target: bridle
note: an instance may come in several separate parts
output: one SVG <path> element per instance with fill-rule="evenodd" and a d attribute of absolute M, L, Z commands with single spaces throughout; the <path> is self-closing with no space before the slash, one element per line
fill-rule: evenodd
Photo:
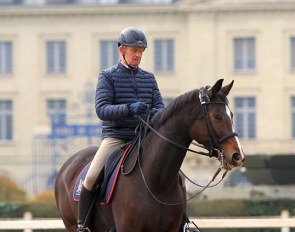
<path fill-rule="evenodd" d="M 194 150 L 184 146 L 166 137 L 161 134 L 151 126 L 149 125 L 148 120 L 145 120 L 139 116 L 138 117 L 140 121 L 154 133 L 159 137 L 166 141 L 167 142 L 183 150 L 189 151 L 194 153 L 211 157 L 215 157 L 219 159 L 220 159 L 223 152 L 221 148 L 221 144 L 233 137 L 238 136 L 237 132 L 233 132 L 221 138 L 217 138 L 215 130 L 210 120 L 207 108 L 209 104 L 220 104 L 227 105 L 227 103 L 223 102 L 210 102 L 210 97 L 209 99 L 208 92 L 209 88 L 207 85 L 206 87 L 202 87 L 199 91 L 199 98 L 206 123 L 207 128 L 209 135 L 209 139 L 210 149 L 206 148 L 202 145 L 197 143 L 192 142 L 195 145 L 205 149 L 209 151 L 207 152 L 203 152 Z"/>
<path fill-rule="evenodd" d="M 193 196 L 186 200 L 181 202 L 171 203 L 164 202 L 157 198 L 153 193 L 147 184 L 140 162 L 139 158 L 140 148 L 138 149 L 138 153 L 137 162 L 135 162 L 139 164 L 139 169 L 143 180 L 150 194 L 158 203 L 170 206 L 173 206 L 183 204 L 188 201 L 192 199 L 203 192 L 207 188 L 216 186 L 223 180 L 228 171 L 225 167 L 223 162 L 224 156 L 223 151 L 221 148 L 221 144 L 233 137 L 238 135 L 235 131 L 221 138 L 217 138 L 215 130 L 210 120 L 207 108 L 209 104 L 219 104 L 228 105 L 224 102 L 210 102 L 210 97 L 209 99 L 208 93 L 209 87 L 207 86 L 199 89 L 199 98 L 201 105 L 202 109 L 209 135 L 209 141 L 210 147 L 209 149 L 200 144 L 193 143 L 193 144 L 208 150 L 208 152 L 202 152 L 190 149 L 166 137 L 161 134 L 151 126 L 149 125 L 148 120 L 145 120 L 139 116 L 138 117 L 141 122 L 145 125 L 145 132 L 147 127 L 149 129 L 154 133 L 161 138 L 167 142 L 183 150 L 189 151 L 195 153 L 212 157 L 216 157 L 220 161 L 221 165 L 217 170 L 208 184 L 204 186 L 195 183 L 191 180 L 181 171 L 185 178 L 189 180 L 193 184 L 203 188 Z M 221 178 L 215 185 L 211 185 L 220 172 L 221 172 L 222 168 L 226 169 Z M 140 147 L 140 144 L 137 146 Z M 149 115 L 147 118 L 149 119 Z M 130 172 L 126 173 L 129 174 Z"/>
<path fill-rule="evenodd" d="M 199 99 L 201 104 L 204 117 L 206 121 L 206 124 L 209 135 L 209 141 L 210 147 L 209 152 L 211 155 L 210 157 L 214 156 L 215 157 L 219 158 L 218 155 L 221 151 L 222 154 L 221 145 L 223 143 L 233 137 L 238 136 L 237 132 L 233 132 L 221 138 L 217 138 L 215 130 L 210 120 L 207 108 L 209 104 L 222 104 L 227 106 L 227 103 L 223 102 L 211 102 L 209 97 L 208 94 L 209 86 L 205 86 L 207 87 L 202 87 L 199 91 Z M 217 154 L 216 156 L 216 152 L 217 150 Z"/>

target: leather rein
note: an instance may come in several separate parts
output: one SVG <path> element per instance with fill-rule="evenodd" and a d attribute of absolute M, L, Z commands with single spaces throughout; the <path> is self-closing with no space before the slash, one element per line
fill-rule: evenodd
<path fill-rule="evenodd" d="M 229 170 L 226 169 L 221 178 L 215 185 L 211 185 L 224 167 L 223 161 L 224 157 L 223 151 L 220 147 L 220 145 L 229 139 L 233 137 L 238 135 L 235 131 L 221 138 L 217 138 L 214 128 L 210 120 L 207 108 L 209 104 L 221 104 L 228 105 L 224 102 L 211 102 L 208 94 L 209 87 L 207 86 L 199 89 L 199 98 L 203 112 L 204 117 L 206 121 L 206 125 L 209 133 L 210 150 L 201 144 L 193 142 L 191 143 L 194 145 L 202 148 L 208 150 L 208 152 L 203 152 L 194 150 L 184 146 L 166 137 L 161 134 L 151 126 L 148 124 L 149 114 L 145 120 L 139 116 L 138 117 L 141 123 L 145 125 L 144 130 L 144 137 L 147 132 L 147 128 L 157 135 L 159 137 L 165 141 L 183 150 L 189 151 L 197 154 L 204 155 L 210 157 L 215 157 L 219 160 L 221 164 L 207 185 L 201 185 L 194 182 L 189 178 L 180 170 L 182 174 L 188 181 L 197 186 L 203 188 L 195 194 L 188 199 L 184 201 L 179 202 L 175 203 L 170 203 L 162 201 L 156 197 L 149 187 L 146 181 L 141 165 L 140 159 L 141 135 L 139 135 L 138 148 L 138 156 L 131 171 L 127 172 L 124 171 L 124 165 L 122 165 L 122 174 L 126 175 L 130 174 L 134 169 L 137 163 L 139 164 L 139 168 L 142 178 L 147 189 L 151 196 L 159 203 L 164 205 L 173 206 L 183 204 L 188 201 L 200 194 L 206 189 L 218 185 L 224 178 Z"/>
<path fill-rule="evenodd" d="M 207 107 L 209 104 L 220 104 L 227 105 L 227 103 L 223 102 L 210 102 L 210 99 L 208 95 L 208 91 L 209 87 L 207 86 L 202 88 L 201 88 L 199 92 L 199 97 L 203 112 L 204 117 L 206 121 L 206 125 L 208 130 L 210 139 L 209 140 L 210 145 L 210 149 L 205 148 L 203 145 L 198 143 L 192 142 L 192 144 L 205 149 L 209 151 L 207 152 L 203 152 L 194 150 L 177 143 L 166 137 L 161 134 L 151 126 L 149 125 L 148 120 L 145 120 L 138 116 L 139 120 L 154 133 L 159 137 L 166 141 L 167 142 L 183 150 L 189 151 L 194 153 L 211 157 L 215 157 L 219 159 L 220 159 L 220 155 L 224 152 L 220 149 L 220 145 L 229 139 L 239 135 L 235 132 L 233 132 L 221 138 L 217 138 L 214 127 L 210 121 L 210 120 Z"/>

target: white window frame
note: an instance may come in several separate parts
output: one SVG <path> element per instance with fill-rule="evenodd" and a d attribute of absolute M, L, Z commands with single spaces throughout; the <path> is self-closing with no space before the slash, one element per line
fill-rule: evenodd
<path fill-rule="evenodd" d="M 72 0 L 47 0 L 46 3 L 49 4 L 72 4 L 75 2 Z"/>
<path fill-rule="evenodd" d="M 47 41 L 46 42 L 46 73 L 49 75 L 61 74 L 65 74 L 67 69 L 67 44 L 65 40 L 49 40 Z"/>
<path fill-rule="evenodd" d="M 292 124 L 292 128 L 291 135 L 292 133 L 292 138 L 295 139 L 295 96 L 292 96 L 291 99 L 291 116 Z"/>
<path fill-rule="evenodd" d="M 12 142 L 14 134 L 13 133 L 13 101 L 11 100 L 0 100 L 0 144 Z"/>
<path fill-rule="evenodd" d="M 65 125 L 67 120 L 66 107 L 67 109 L 67 103 L 66 99 L 53 99 L 49 98 L 51 99 L 47 99 L 46 104 L 47 110 L 47 114 L 51 124 L 56 125 Z"/>
<path fill-rule="evenodd" d="M 101 40 L 99 43 L 99 51 L 100 69 L 103 70 L 108 68 L 116 64 L 119 60 L 119 55 L 117 41 L 115 40 Z"/>
<path fill-rule="evenodd" d="M 254 72 L 256 69 L 256 41 L 255 37 L 251 37 L 247 36 L 245 37 L 237 37 L 233 38 L 233 66 L 234 72 L 241 73 Z"/>
<path fill-rule="evenodd" d="M 175 69 L 175 58 L 174 60 L 175 52 L 175 40 L 173 39 L 155 39 L 154 42 L 154 71 L 158 73 L 173 73 Z"/>
<path fill-rule="evenodd" d="M 290 66 L 291 66 L 290 68 L 292 73 L 295 73 L 295 36 L 291 36 L 290 41 Z"/>
<path fill-rule="evenodd" d="M 0 5 L 15 5 L 20 4 L 23 2 L 20 0 L 1 0 L 0 3 Z"/>
<path fill-rule="evenodd" d="M 7 75 L 12 74 L 13 68 L 13 43 L 10 41 L 0 41 L 0 76 L 3 75 Z"/>
<path fill-rule="evenodd" d="M 256 98 L 254 97 L 235 97 L 234 100 L 234 106 L 235 118 L 234 116 L 235 122 L 235 128 L 240 138 L 245 139 L 255 139 L 256 137 Z M 242 106 L 238 106 L 237 104 L 238 102 L 236 101 L 242 101 Z M 253 106 L 249 106 L 250 101 L 254 101 L 254 105 Z"/>

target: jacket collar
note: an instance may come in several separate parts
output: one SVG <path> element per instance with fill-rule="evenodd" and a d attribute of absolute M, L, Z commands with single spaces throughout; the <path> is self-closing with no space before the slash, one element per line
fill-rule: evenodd
<path fill-rule="evenodd" d="M 137 74 L 139 70 L 138 66 L 137 68 L 132 68 L 128 67 L 125 65 L 120 61 L 119 60 L 118 65 L 119 67 L 126 72 L 127 72 L 131 75 Z"/>

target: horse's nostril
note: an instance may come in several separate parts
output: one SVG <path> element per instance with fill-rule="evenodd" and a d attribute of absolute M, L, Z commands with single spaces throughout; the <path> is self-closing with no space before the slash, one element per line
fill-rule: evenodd
<path fill-rule="evenodd" d="M 238 153 L 234 153 L 232 157 L 232 161 L 234 165 L 239 165 L 242 161 L 242 156 Z"/>

